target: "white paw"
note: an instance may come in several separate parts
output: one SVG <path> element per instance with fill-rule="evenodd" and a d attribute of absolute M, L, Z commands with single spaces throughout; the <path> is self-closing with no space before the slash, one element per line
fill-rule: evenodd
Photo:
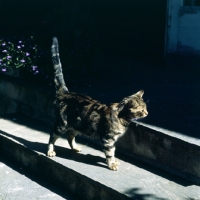
<path fill-rule="evenodd" d="M 114 171 L 117 171 L 120 164 L 116 159 L 115 162 L 113 162 L 109 163 L 108 168 Z"/>
<path fill-rule="evenodd" d="M 56 156 L 56 152 L 54 151 L 48 151 L 47 154 L 47 156 L 52 157 Z"/>
<path fill-rule="evenodd" d="M 53 144 L 49 144 L 48 147 L 47 156 L 52 157 L 56 156 L 56 152 L 54 150 L 54 145 Z"/>

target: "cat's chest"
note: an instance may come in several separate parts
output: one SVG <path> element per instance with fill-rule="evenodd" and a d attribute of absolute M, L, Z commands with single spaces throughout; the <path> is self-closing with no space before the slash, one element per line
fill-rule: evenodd
<path fill-rule="evenodd" d="M 127 127 L 123 126 L 120 122 L 120 121 L 117 123 L 113 123 L 112 129 L 113 127 L 113 132 L 117 133 L 116 134 L 116 135 L 120 135 L 121 136 L 127 131 Z"/>
<path fill-rule="evenodd" d="M 124 125 L 120 119 L 115 115 L 116 116 L 113 116 L 109 117 L 108 121 L 108 125 L 110 130 L 111 133 L 112 131 L 115 135 L 122 136 L 127 130 L 127 126 L 124 126 Z"/>

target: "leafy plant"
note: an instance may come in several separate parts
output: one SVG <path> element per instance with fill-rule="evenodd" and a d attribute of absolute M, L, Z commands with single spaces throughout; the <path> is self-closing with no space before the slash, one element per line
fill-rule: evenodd
<path fill-rule="evenodd" d="M 28 38 L 21 37 L 20 39 L 15 38 L 17 37 L 12 37 L 0 38 L 0 70 L 3 72 L 9 71 L 12 68 L 20 68 L 24 67 L 31 68 L 31 69 L 34 73 L 38 73 L 37 67 L 36 62 L 37 64 L 38 48 L 36 44 L 35 44 L 33 36 L 29 36 Z"/>

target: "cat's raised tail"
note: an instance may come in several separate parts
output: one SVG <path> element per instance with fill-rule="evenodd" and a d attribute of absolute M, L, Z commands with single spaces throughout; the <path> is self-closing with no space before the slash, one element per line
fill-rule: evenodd
<path fill-rule="evenodd" d="M 63 75 L 62 70 L 62 66 L 60 61 L 59 52 L 59 48 L 58 41 L 56 37 L 53 37 L 53 40 L 51 48 L 52 57 L 52 61 L 54 66 L 55 74 L 54 83 L 55 81 L 56 90 L 59 91 L 57 90 L 64 92 L 62 93 L 67 93 L 69 92 L 67 87 L 66 86 Z"/>

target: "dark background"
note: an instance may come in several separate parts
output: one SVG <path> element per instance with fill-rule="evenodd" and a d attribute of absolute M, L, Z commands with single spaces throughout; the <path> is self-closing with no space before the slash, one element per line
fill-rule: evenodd
<path fill-rule="evenodd" d="M 128 0 L 124 1 L 120 0 L 83 0 L 36 0 L 32 1 L 22 0 L 0 0 L 0 36 L 23 35 L 34 33 L 38 44 L 48 49 L 51 42 L 51 37 L 56 35 L 59 39 L 61 48 L 65 49 L 60 52 L 66 56 L 78 46 L 77 54 L 84 54 L 82 60 L 92 60 L 97 54 L 105 53 L 143 60 L 158 61 L 163 61 L 164 51 L 165 30 L 166 10 L 166 0 L 153 0 L 149 1 L 145 0 Z M 67 60 L 71 65 L 76 63 L 71 57 Z"/>

